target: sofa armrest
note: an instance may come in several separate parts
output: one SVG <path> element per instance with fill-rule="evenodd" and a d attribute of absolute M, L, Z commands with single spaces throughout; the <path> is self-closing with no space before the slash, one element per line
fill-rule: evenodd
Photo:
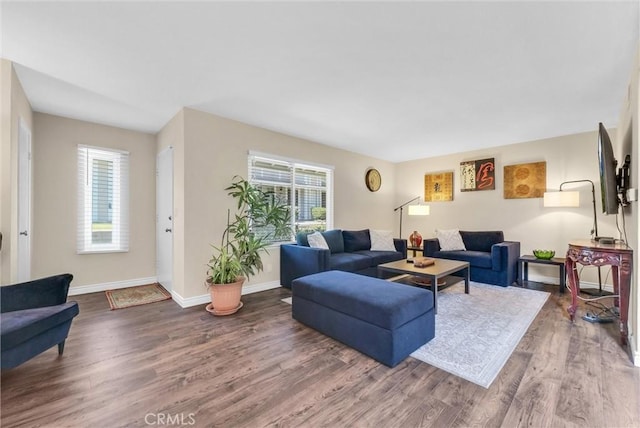
<path fill-rule="evenodd" d="M 439 242 L 437 238 L 429 238 L 431 239 L 427 239 L 423 240 L 423 256 L 428 257 L 433 257 L 434 253 L 438 251 L 440 251 L 440 247 Z"/>
<path fill-rule="evenodd" d="M 504 241 L 504 242 L 493 245 L 491 249 L 492 266 L 492 270 L 499 271 L 510 269 L 514 270 L 514 275 L 516 275 L 518 258 L 520 258 L 520 242 L 512 241 Z"/>
<path fill-rule="evenodd" d="M 74 277 L 70 274 L 63 274 L 21 283 L 0 287 L 0 313 L 10 312 L 20 310 L 59 305 L 66 302 L 70 283 Z"/>
<path fill-rule="evenodd" d="M 406 239 L 402 239 L 394 238 L 394 245 L 397 251 L 402 253 L 403 255 L 403 259 L 407 259 L 407 241 Z"/>
<path fill-rule="evenodd" d="M 287 288 L 291 288 L 291 282 L 295 279 L 307 275 L 321 272 L 329 270 L 331 252 L 327 249 L 315 248 L 297 245 L 298 244 L 284 244 L 280 246 L 280 281 L 281 285 Z"/>

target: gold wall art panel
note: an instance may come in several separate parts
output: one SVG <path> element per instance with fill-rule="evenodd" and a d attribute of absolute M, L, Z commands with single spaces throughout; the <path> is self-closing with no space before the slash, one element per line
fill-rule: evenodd
<path fill-rule="evenodd" d="M 424 179 L 424 199 L 426 202 L 449 201 L 453 201 L 453 172 L 440 172 L 442 173 L 425 174 Z"/>
<path fill-rule="evenodd" d="M 535 198 L 542 198 L 546 189 L 546 162 L 539 162 L 504 166 L 504 199 L 510 199 Z"/>

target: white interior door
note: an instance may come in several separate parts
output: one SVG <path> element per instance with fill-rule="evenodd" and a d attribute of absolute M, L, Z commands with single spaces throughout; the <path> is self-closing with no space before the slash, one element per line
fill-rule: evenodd
<path fill-rule="evenodd" d="M 173 258 L 173 148 L 169 147 L 158 154 L 157 159 L 156 183 L 157 193 L 156 199 L 157 207 L 156 221 L 157 229 L 157 250 L 156 254 L 157 258 L 157 278 L 159 283 L 168 291 L 172 290 Z"/>
<path fill-rule="evenodd" d="M 17 241 L 18 257 L 17 278 L 18 282 L 23 282 L 31 279 L 31 196 L 32 192 L 31 183 L 31 131 L 21 118 L 19 124 L 18 155 L 18 234 Z"/>

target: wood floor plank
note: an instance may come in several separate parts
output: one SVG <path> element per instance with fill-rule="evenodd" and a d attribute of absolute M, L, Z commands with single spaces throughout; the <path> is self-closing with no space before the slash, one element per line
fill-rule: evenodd
<path fill-rule="evenodd" d="M 518 388 L 532 358 L 531 353 L 516 350 L 509 359 L 496 379 L 488 389 L 479 389 L 467 399 L 456 418 L 451 425 L 458 427 L 480 426 L 497 427 L 501 425 L 511 405 Z"/>
<path fill-rule="evenodd" d="M 626 352 L 618 343 L 616 325 L 588 324 L 578 319 L 574 325 L 566 317 L 567 295 L 558 295 L 556 286 L 532 286 L 551 292 L 551 296 L 492 385 L 485 389 L 410 357 L 392 369 L 291 319 L 291 306 L 279 300 L 290 295 L 290 290 L 279 289 L 243 296 L 244 307 L 232 317 L 212 317 L 203 307 L 182 309 L 171 300 L 111 312 L 103 293 L 73 296 L 80 304 L 80 315 L 74 320 L 63 358 L 59 358 L 54 348 L 14 369 L 1 372 L 1 427 L 149 427 L 149 417 L 192 417 L 196 427 L 301 427 L 332 426 L 366 427 L 569 426 L 640 427 L 640 369 L 632 365 Z M 589 381 L 570 381 L 587 373 Z M 587 405 L 594 400 L 601 404 L 588 409 Z"/>
<path fill-rule="evenodd" d="M 526 347 L 534 352 L 523 376 L 507 413 L 501 426 L 507 427 L 524 426 L 544 427 L 552 425 L 561 384 L 561 379 L 564 372 L 569 345 L 569 338 L 565 335 L 568 330 L 556 329 L 551 325 L 543 331 L 536 344 L 536 348 Z M 556 316 L 556 322 L 565 323 L 564 318 Z M 550 305 L 549 300 L 544 306 Z M 535 319 L 540 320 L 541 316 Z"/>
<path fill-rule="evenodd" d="M 573 327 L 572 334 L 569 341 L 569 348 L 562 380 L 560 394 L 558 398 L 556 413 L 561 420 L 586 427 L 599 427 L 604 426 L 603 415 L 603 401 L 594 398 L 600 396 L 602 378 L 601 373 L 601 356 L 597 331 L 594 325 L 578 321 Z"/>
<path fill-rule="evenodd" d="M 609 421 L 616 421 L 622 426 L 628 427 L 637 426 L 640 419 L 640 370 L 632 364 L 627 355 L 627 350 L 621 347 L 616 341 L 618 336 L 617 323 L 612 323 L 617 328 L 606 330 L 600 330 L 601 358 L 600 376 L 602 380 L 602 390 L 596 399 L 601 398 L 603 409 L 603 423 L 607 426 Z"/>

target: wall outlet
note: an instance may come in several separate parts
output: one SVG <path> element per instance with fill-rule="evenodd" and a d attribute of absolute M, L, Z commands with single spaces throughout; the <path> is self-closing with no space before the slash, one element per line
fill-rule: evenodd
<path fill-rule="evenodd" d="M 638 199 L 638 189 L 632 188 L 627 190 L 627 200 L 630 202 L 637 201 Z"/>

